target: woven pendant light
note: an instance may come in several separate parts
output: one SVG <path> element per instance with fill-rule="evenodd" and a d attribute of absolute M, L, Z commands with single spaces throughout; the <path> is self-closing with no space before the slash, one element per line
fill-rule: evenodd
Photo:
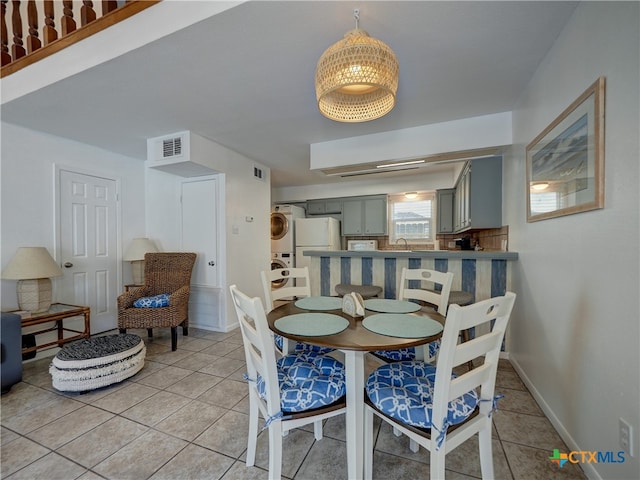
<path fill-rule="evenodd" d="M 356 28 L 346 33 L 343 39 L 331 46 L 323 53 L 318 62 L 315 75 L 316 96 L 319 109 L 324 116 L 337 121 L 354 123 L 368 121 L 382 117 L 394 108 L 398 82 L 399 66 L 394 52 L 384 43 L 372 37 L 364 30 L 358 28 L 359 11 L 355 9 Z"/>

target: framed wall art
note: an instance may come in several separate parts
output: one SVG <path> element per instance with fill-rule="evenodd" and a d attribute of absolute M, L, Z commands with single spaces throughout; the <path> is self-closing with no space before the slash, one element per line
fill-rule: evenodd
<path fill-rule="evenodd" d="M 527 223 L 596 209 L 604 208 L 604 133 L 605 77 L 600 77 L 526 147 Z"/>

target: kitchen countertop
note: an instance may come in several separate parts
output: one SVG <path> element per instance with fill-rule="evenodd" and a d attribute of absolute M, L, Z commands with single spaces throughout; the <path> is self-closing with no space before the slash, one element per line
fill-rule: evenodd
<path fill-rule="evenodd" d="M 311 257 L 353 257 L 388 258 L 396 258 L 421 257 L 461 259 L 477 259 L 475 260 L 488 259 L 518 260 L 518 252 L 493 251 L 481 250 L 482 251 L 468 250 L 387 250 L 363 251 L 349 251 L 341 250 L 333 251 L 311 250 L 303 250 L 303 255 Z"/>

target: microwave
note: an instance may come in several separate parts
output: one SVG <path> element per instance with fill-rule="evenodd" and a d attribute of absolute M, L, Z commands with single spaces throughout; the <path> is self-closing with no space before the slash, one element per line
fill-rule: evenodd
<path fill-rule="evenodd" d="M 377 240 L 349 240 L 347 245 L 349 251 L 374 251 L 378 249 L 378 244 Z"/>

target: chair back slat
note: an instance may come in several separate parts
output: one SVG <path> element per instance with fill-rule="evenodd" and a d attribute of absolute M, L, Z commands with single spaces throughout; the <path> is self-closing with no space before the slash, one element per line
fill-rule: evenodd
<path fill-rule="evenodd" d="M 425 269 L 413 269 L 403 268 L 402 270 L 398 296 L 398 300 L 409 300 L 413 299 L 423 301 L 435 306 L 438 312 L 442 315 L 446 315 L 447 311 L 449 297 L 453 280 L 453 273 L 449 272 L 440 272 L 435 270 Z M 437 290 L 436 286 L 440 286 L 440 290 Z"/>
<path fill-rule="evenodd" d="M 308 267 L 303 267 L 299 268 L 289 268 L 275 269 L 268 271 L 262 271 L 261 276 L 264 293 L 266 309 L 269 311 L 273 310 L 275 300 L 292 297 L 308 297 L 311 295 L 309 273 Z M 288 280 L 295 280 L 295 286 L 288 286 L 272 289 L 272 282 L 279 280 L 285 281 Z"/>
<path fill-rule="evenodd" d="M 446 417 L 448 405 L 450 401 L 475 388 L 479 388 L 480 400 L 493 400 L 499 355 L 506 328 L 516 297 L 512 292 L 507 292 L 504 296 L 491 298 L 465 307 L 454 305 L 450 306 L 445 323 L 437 365 L 433 402 L 433 420 L 437 423 Z M 490 322 L 491 329 L 486 333 L 482 333 L 470 342 L 458 343 L 458 338 L 461 330 L 481 325 Z M 483 357 L 484 363 L 476 368 L 459 375 L 455 380 L 451 380 L 453 368 L 469 359 Z M 488 413 L 491 408 L 491 401 L 481 403 L 481 412 Z"/>
<path fill-rule="evenodd" d="M 280 411 L 280 401 L 274 344 L 272 335 L 269 329 L 263 305 L 258 297 L 250 298 L 232 285 L 230 289 L 241 330 L 250 385 L 256 389 L 257 373 L 264 379 L 266 387 L 266 399 L 267 411 L 269 415 L 274 415 Z"/>
<path fill-rule="evenodd" d="M 459 344 L 455 351 L 452 366 L 455 367 L 482 356 L 487 352 L 498 346 L 500 346 L 502 341 L 502 336 L 501 332 L 492 332 L 488 334 L 478 337 L 466 342 Z"/>
<path fill-rule="evenodd" d="M 473 389 L 485 383 L 490 378 L 491 372 L 491 366 L 487 364 L 483 364 L 460 376 L 459 376 L 451 381 L 448 397 L 448 401 L 451 401 L 459 397 Z"/>

